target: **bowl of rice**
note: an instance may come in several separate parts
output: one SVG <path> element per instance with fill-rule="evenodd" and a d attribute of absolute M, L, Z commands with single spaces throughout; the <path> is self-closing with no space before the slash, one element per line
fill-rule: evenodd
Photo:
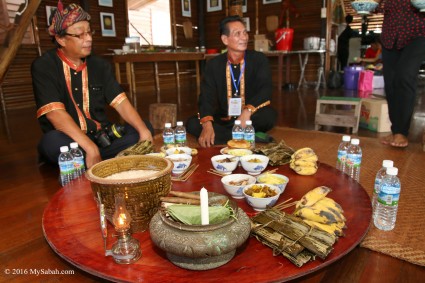
<path fill-rule="evenodd" d="M 90 181 L 92 191 L 97 202 L 104 204 L 106 217 L 111 223 L 115 208 L 115 195 L 121 193 L 125 195 L 126 201 L 126 206 L 132 218 L 131 227 L 134 232 L 140 232 L 144 231 L 148 228 L 150 220 L 160 207 L 160 197 L 167 196 L 171 188 L 171 172 L 173 168 L 173 164 L 171 161 L 161 157 L 144 155 L 132 155 L 113 158 L 98 163 L 91 167 L 86 173 L 86 177 Z"/>

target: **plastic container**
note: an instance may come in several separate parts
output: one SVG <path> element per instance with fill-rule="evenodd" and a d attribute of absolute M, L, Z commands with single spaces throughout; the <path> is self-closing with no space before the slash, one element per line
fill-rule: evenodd
<path fill-rule="evenodd" d="M 185 127 L 183 126 L 183 122 L 178 120 L 177 125 L 174 131 L 175 135 L 175 144 L 182 147 L 186 146 L 187 140 L 187 135 Z"/>
<path fill-rule="evenodd" d="M 357 90 L 358 86 L 359 75 L 362 70 L 364 70 L 365 69 L 361 66 L 346 66 L 344 69 L 344 88 L 350 90 Z"/>
<path fill-rule="evenodd" d="M 70 155 L 68 146 L 63 146 L 61 147 L 60 148 L 60 152 L 61 152 L 58 158 L 58 162 L 60 173 L 60 182 L 61 186 L 63 186 L 67 184 L 73 179 L 74 173 L 74 169 L 73 158 L 71 154 Z"/>
<path fill-rule="evenodd" d="M 164 145 L 174 144 L 175 142 L 175 136 L 174 131 L 171 127 L 171 123 L 165 123 L 165 127 L 163 133 L 163 141 Z"/>
<path fill-rule="evenodd" d="M 362 157 L 362 151 L 360 146 L 359 145 L 359 139 L 351 139 L 351 143 L 347 150 L 346 166 L 345 171 L 348 175 L 358 182 L 360 177 L 360 173 Z"/>
<path fill-rule="evenodd" d="M 374 226 L 381 230 L 388 231 L 394 229 L 396 223 L 396 219 L 401 188 L 401 184 L 399 178 L 397 177 L 398 169 L 394 167 L 389 167 L 386 171 L 386 176 L 382 180 L 380 187 L 380 191 L 378 195 L 375 211 Z"/>
<path fill-rule="evenodd" d="M 342 136 L 342 140 L 338 148 L 337 156 L 336 169 L 341 170 L 339 171 L 344 172 L 345 170 L 346 160 L 347 154 L 347 150 L 350 144 L 351 137 L 347 135 Z"/>
<path fill-rule="evenodd" d="M 241 121 L 239 120 L 235 120 L 234 125 L 232 129 L 232 139 L 237 140 L 243 140 L 244 138 L 244 130 L 241 125 Z"/>
<path fill-rule="evenodd" d="M 375 178 L 373 194 L 372 198 L 373 218 L 375 217 L 375 211 L 376 213 L 375 206 L 376 208 L 377 197 L 379 193 L 381 183 L 382 179 L 386 176 L 386 172 L 387 168 L 392 167 L 393 167 L 393 161 L 391 160 L 383 160 L 382 164 L 382 168 L 378 170 L 378 171 Z"/>
<path fill-rule="evenodd" d="M 246 126 L 244 130 L 244 139 L 250 143 L 251 144 L 251 148 L 254 148 L 255 146 L 255 130 L 253 126 L 252 127 L 252 122 L 253 121 L 249 120 L 247 121 L 246 122 Z"/>
<path fill-rule="evenodd" d="M 281 29 L 276 29 L 275 34 L 276 46 L 276 50 L 292 51 L 292 46 L 294 30 L 290 28 L 279 28 Z"/>
<path fill-rule="evenodd" d="M 74 142 L 70 144 L 70 148 L 71 148 L 69 152 L 70 152 L 73 158 L 74 170 L 74 178 L 79 178 L 84 174 L 85 170 L 84 155 L 82 151 L 79 147 L 77 142 Z"/>

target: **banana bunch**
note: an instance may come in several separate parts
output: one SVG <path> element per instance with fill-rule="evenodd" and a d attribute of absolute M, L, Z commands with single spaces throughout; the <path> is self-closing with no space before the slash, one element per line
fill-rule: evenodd
<path fill-rule="evenodd" d="M 325 186 L 319 186 L 305 194 L 296 205 L 296 209 L 293 214 L 301 218 L 309 225 L 338 236 L 342 236 L 344 235 L 343 231 L 346 227 L 345 223 L 346 219 L 343 214 L 344 212 L 341 206 L 331 198 L 327 197 L 327 194 L 333 190 Z"/>
<path fill-rule="evenodd" d="M 318 161 L 318 157 L 315 153 L 311 148 L 306 147 L 300 149 L 296 151 L 292 154 L 290 164 L 290 168 L 294 170 L 297 173 L 301 175 L 312 175 L 316 173 L 318 168 L 317 161 Z"/>

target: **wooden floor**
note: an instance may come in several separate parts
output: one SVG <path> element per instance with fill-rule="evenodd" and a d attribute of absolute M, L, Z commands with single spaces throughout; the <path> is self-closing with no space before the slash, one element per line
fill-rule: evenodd
<path fill-rule="evenodd" d="M 53 252 L 44 239 L 41 224 L 43 209 L 56 191 L 60 189 L 58 182 L 58 168 L 46 165 L 38 166 L 36 148 L 41 133 L 35 117 L 35 109 L 12 110 L 1 114 L 0 137 L 0 201 L 0 223 L 2 234 L 0 238 L 0 282 L 99 282 L 100 280 L 82 271 L 62 259 Z M 328 267 L 296 282 L 424 282 L 425 268 L 421 267 L 366 249 L 357 247 L 342 259 Z M 314 116 L 317 97 L 324 95 L 344 95 L 351 96 L 356 94 L 341 90 L 335 91 L 304 89 L 300 91 L 275 91 L 272 104 L 279 112 L 278 125 L 310 130 L 314 129 Z M 423 85 L 420 92 L 409 138 L 411 142 L 421 142 L 425 121 L 424 91 Z M 194 97 L 189 96 L 183 100 L 177 118 L 184 120 L 195 113 Z M 362 129 L 357 133 L 361 136 L 377 137 L 381 135 Z M 47 274 L 37 276 L 31 273 L 37 271 L 47 273 L 70 272 L 74 275 Z M 146 119 L 148 106 L 142 105 L 140 110 Z M 328 128 L 326 130 L 346 132 L 346 129 Z M 171 102 L 175 102 L 174 98 L 163 96 Z"/>

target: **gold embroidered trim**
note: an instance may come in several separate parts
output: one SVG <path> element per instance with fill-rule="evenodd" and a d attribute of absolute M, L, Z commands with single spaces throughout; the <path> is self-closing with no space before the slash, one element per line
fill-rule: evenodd
<path fill-rule="evenodd" d="M 115 108 L 119 105 L 126 99 L 127 99 L 127 97 L 125 93 L 123 92 L 121 93 L 117 96 L 114 99 L 110 104 L 111 107 Z"/>
<path fill-rule="evenodd" d="M 226 66 L 226 79 L 227 89 L 227 93 L 228 105 L 230 100 L 232 96 L 232 81 L 230 71 L 231 65 L 229 60 Z M 244 79 L 245 68 L 243 68 L 243 71 L 241 75 L 240 86 L 240 93 L 242 108 L 245 104 L 245 77 Z M 227 119 L 225 118 L 221 118 L 222 120 L 230 120 L 232 116 L 228 116 Z M 240 61 L 240 66 L 244 66 L 244 59 L 242 59 L 241 63 Z"/>
<path fill-rule="evenodd" d="M 214 121 L 213 117 L 211 116 L 207 116 L 203 117 L 201 120 L 200 118 L 200 123 L 201 125 L 209 121 Z"/>
<path fill-rule="evenodd" d="M 59 102 L 53 102 L 48 104 L 47 104 L 41 107 L 37 110 L 37 118 L 39 118 L 44 115 L 52 111 L 57 110 L 65 110 L 65 107 L 63 103 Z"/>

